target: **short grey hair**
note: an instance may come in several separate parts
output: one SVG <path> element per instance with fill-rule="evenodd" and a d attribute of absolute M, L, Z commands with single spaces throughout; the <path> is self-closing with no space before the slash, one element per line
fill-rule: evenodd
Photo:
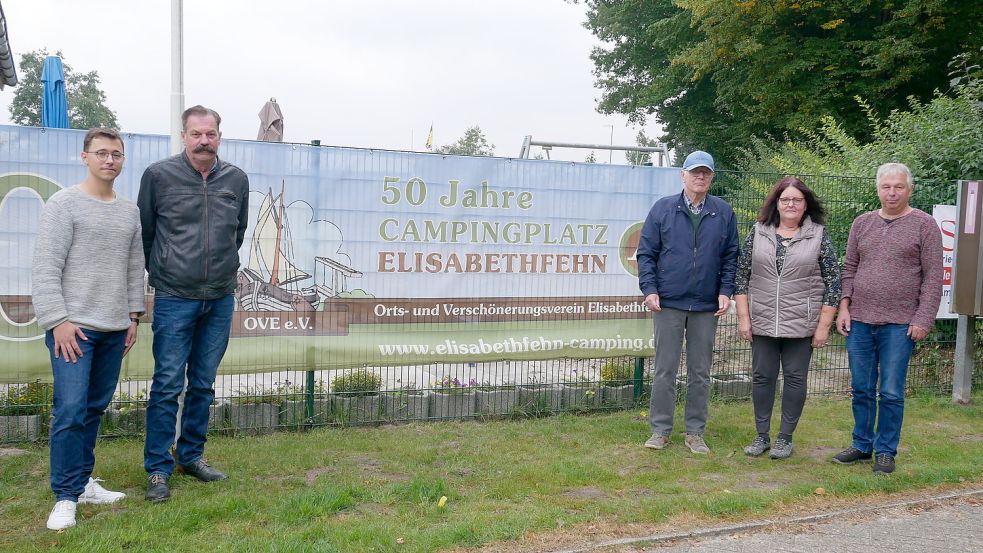
<path fill-rule="evenodd" d="M 878 167 L 876 175 L 876 183 L 879 185 L 883 177 L 895 175 L 903 175 L 905 178 L 909 188 L 913 187 L 913 177 L 911 171 L 905 164 L 901 163 L 892 162 L 890 163 L 885 163 Z"/>
<path fill-rule="evenodd" d="M 195 105 L 185 110 L 182 114 L 182 130 L 187 130 L 187 123 L 188 119 L 191 115 L 195 115 L 203 117 L 208 116 L 212 116 L 215 120 L 216 124 L 216 128 L 220 128 L 221 121 L 221 117 L 215 110 L 199 105 Z"/>

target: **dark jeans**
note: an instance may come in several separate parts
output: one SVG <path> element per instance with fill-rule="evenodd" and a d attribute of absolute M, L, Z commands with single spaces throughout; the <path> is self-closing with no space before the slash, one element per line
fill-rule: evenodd
<path fill-rule="evenodd" d="M 896 455 L 904 413 L 905 384 L 909 361 L 914 345 L 913 340 L 907 335 L 909 324 L 893 324 L 875 325 L 853 321 L 846 342 L 852 379 L 852 404 L 855 421 L 852 446 L 863 452 Z"/>
<path fill-rule="evenodd" d="M 209 408 L 214 399 L 214 383 L 219 365 L 228 346 L 234 303 L 232 295 L 213 300 L 196 300 L 159 293 L 155 296 L 153 321 L 155 370 L 147 410 L 147 432 L 145 446 L 145 469 L 148 474 L 161 474 L 169 477 L 174 468 L 174 459 L 168 451 L 174 441 L 178 407 L 178 398 L 187 383 L 181 421 L 181 429 L 176 448 L 177 460 L 184 465 L 192 464 L 202 457 L 206 440 Z"/>
<path fill-rule="evenodd" d="M 718 319 L 713 312 L 695 312 L 664 308 L 653 313 L 655 345 L 655 360 L 649 416 L 652 433 L 668 436 L 672 433 L 676 398 L 676 379 L 680 363 L 682 345 L 685 337 L 687 358 L 687 392 L 684 413 L 686 434 L 703 435 L 707 421 L 710 384 L 710 371 L 716 330 Z"/>
<path fill-rule="evenodd" d="M 752 396 L 757 434 L 769 433 L 778 377 L 780 368 L 784 383 L 782 396 L 780 433 L 790 435 L 794 433 L 806 401 L 808 368 L 812 352 L 811 337 L 801 338 L 777 338 L 754 335 L 752 341 Z"/>
<path fill-rule="evenodd" d="M 45 335 L 45 343 L 52 354 L 53 386 L 53 418 L 50 437 L 50 482 L 57 501 L 67 500 L 76 501 L 83 492 L 94 467 L 94 449 L 102 416 L 111 400 L 117 384 L 124 350 L 126 331 L 104 332 L 82 329 L 87 339 L 75 338 L 83 354 L 76 363 L 64 361 L 63 357 L 54 357 L 53 331 L 48 330 Z"/>

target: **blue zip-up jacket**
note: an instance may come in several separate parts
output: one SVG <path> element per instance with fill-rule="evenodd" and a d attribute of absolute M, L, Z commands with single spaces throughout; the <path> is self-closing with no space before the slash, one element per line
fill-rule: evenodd
<path fill-rule="evenodd" d="M 678 195 L 661 198 L 652 207 L 642 229 L 636 256 L 639 274 L 639 286 L 644 296 L 658 293 L 662 307 L 690 311 L 717 311 L 719 295 L 733 296 L 739 246 L 735 215 L 731 206 L 719 197 L 707 195 L 702 211 L 702 219 L 695 237 L 688 209 L 682 192 Z"/>

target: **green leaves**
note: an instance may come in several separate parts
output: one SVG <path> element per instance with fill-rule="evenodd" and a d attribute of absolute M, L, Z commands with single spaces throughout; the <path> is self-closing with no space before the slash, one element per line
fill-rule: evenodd
<path fill-rule="evenodd" d="M 478 156 L 494 156 L 494 145 L 489 143 L 478 125 L 476 125 L 468 128 L 460 139 L 452 144 L 440 147 L 437 151 L 441 153 L 457 155 Z"/>
<path fill-rule="evenodd" d="M 66 61 L 63 65 L 70 128 L 85 129 L 95 127 L 119 128 L 115 113 L 105 105 L 106 97 L 100 86 L 100 80 L 97 70 L 78 75 Z M 20 64 L 20 82 L 16 88 L 9 109 L 12 122 L 19 125 L 41 126 L 41 101 L 42 91 L 41 76 L 44 60 L 49 54 L 46 48 L 22 54 Z M 59 51 L 54 54 L 64 59 L 63 54 Z"/>
<path fill-rule="evenodd" d="M 660 139 L 682 154 L 698 147 L 712 152 L 727 166 L 752 137 L 805 137 L 803 129 L 817 130 L 824 116 L 836 117 L 843 131 L 862 142 L 871 139 L 869 122 L 854 96 L 866 97 L 872 110 L 882 117 L 896 109 L 906 109 L 910 95 L 923 103 L 931 99 L 935 89 L 948 87 L 947 62 L 960 52 L 983 46 L 983 13 L 976 0 L 842 0 L 838 2 L 788 2 L 693 0 L 634 2 L 587 0 L 588 20 L 585 26 L 607 45 L 592 52 L 598 86 L 604 91 L 597 109 L 603 113 L 623 113 L 637 123 L 654 114 L 666 131 Z"/>

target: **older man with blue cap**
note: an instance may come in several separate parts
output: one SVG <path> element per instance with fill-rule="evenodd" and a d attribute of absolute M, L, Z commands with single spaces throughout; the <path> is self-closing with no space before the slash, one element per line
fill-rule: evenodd
<path fill-rule="evenodd" d="M 644 447 L 658 450 L 669 446 L 676 399 L 676 378 L 685 337 L 688 381 L 685 410 L 685 444 L 694 454 L 706 454 L 710 451 L 703 437 L 707 420 L 710 385 L 710 370 L 717 320 L 728 310 L 735 287 L 736 263 L 739 249 L 735 215 L 731 206 L 720 198 L 708 194 L 715 170 L 713 157 L 705 151 L 694 151 L 686 157 L 681 173 L 683 188 L 681 194 L 660 198 L 650 210 L 642 230 L 637 255 L 640 288 L 645 298 L 644 303 L 653 314 L 656 355 L 649 415 L 652 434 Z"/>

